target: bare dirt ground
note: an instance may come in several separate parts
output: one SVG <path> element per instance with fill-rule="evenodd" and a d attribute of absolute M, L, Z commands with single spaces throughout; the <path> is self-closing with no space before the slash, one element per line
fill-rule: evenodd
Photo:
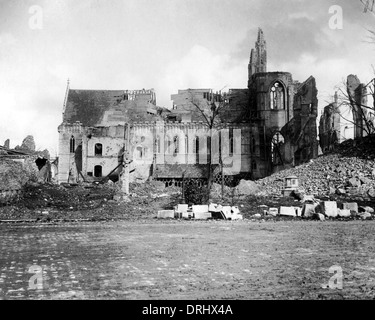
<path fill-rule="evenodd" d="M 375 221 L 282 221 L 254 222 L 247 220 L 234 222 L 228 221 L 165 221 L 149 220 L 104 222 L 44 224 L 0 224 L 0 299 L 7 299 L 311 299 L 373 299 L 375 295 Z M 333 275 L 328 269 L 335 265 L 341 267 L 343 272 L 343 289 L 330 289 L 327 284 Z M 40 278 L 36 271 L 38 267 L 44 272 Z M 42 287 L 35 287 L 38 282 Z"/>

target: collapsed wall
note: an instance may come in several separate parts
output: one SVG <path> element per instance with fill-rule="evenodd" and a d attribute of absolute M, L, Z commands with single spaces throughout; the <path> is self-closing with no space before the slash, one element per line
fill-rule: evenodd
<path fill-rule="evenodd" d="M 9 201 L 21 192 L 22 188 L 27 182 L 32 181 L 36 181 L 38 171 L 34 162 L 33 159 L 29 158 L 17 160 L 13 160 L 7 159 L 0 157 L 0 203 L 3 203 Z"/>

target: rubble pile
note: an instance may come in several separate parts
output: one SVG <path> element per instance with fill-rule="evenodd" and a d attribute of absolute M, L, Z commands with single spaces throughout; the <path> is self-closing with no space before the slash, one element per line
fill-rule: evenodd
<path fill-rule="evenodd" d="M 42 183 L 32 182 L 25 185 L 17 198 L 0 204 L 0 222 L 32 221 L 39 222 L 70 221 L 83 220 L 98 221 L 118 219 L 135 220 L 152 217 L 155 210 L 161 210 L 171 208 L 181 201 L 181 193 L 176 194 L 174 188 L 165 188 L 164 183 L 156 182 L 148 182 L 140 184 L 131 184 L 131 193 L 129 198 L 130 202 L 115 201 L 114 196 L 120 188 L 119 184 L 111 182 L 103 184 L 88 183 L 70 184 L 63 184 L 59 185 L 50 183 Z"/>
<path fill-rule="evenodd" d="M 298 177 L 300 185 L 307 194 L 322 195 L 328 195 L 333 194 L 351 196 L 360 196 L 370 198 L 375 197 L 375 136 L 369 136 L 361 139 L 351 140 L 347 140 L 336 147 L 333 153 L 321 156 L 307 163 L 294 168 L 282 171 L 260 180 L 256 181 L 261 190 L 260 195 L 280 194 L 284 187 L 286 177 L 294 175 Z"/>
<path fill-rule="evenodd" d="M 220 199 L 222 194 L 222 188 L 221 184 L 213 183 L 211 188 L 210 197 L 210 198 L 215 199 Z M 234 190 L 231 188 L 225 185 L 224 186 L 224 196 L 228 196 L 231 195 Z"/>
<path fill-rule="evenodd" d="M 150 195 L 156 194 L 162 192 L 166 190 L 165 185 L 163 182 L 159 181 L 149 181 L 142 183 L 138 183 L 136 182 L 130 183 L 129 190 L 130 188 L 131 196 L 134 197 L 150 197 Z"/>
<path fill-rule="evenodd" d="M 282 171 L 260 180 L 256 182 L 261 190 L 259 195 L 280 194 L 284 186 L 286 177 L 293 175 L 298 177 L 300 186 L 309 194 L 320 195 L 338 194 L 343 195 L 362 195 L 367 197 L 374 194 L 375 182 L 375 161 L 373 160 L 342 156 L 339 153 L 322 156 L 307 163 L 294 168 Z"/>
<path fill-rule="evenodd" d="M 27 183 L 24 187 L 18 201 L 13 204 L 19 207 L 24 207 L 29 209 L 46 208 L 51 208 L 77 210 L 91 209 L 97 207 L 100 202 L 104 200 L 105 201 L 112 199 L 115 191 L 115 189 L 107 186 L 90 184 L 70 185 L 65 186 L 48 183 L 43 184 L 33 183 Z"/>
<path fill-rule="evenodd" d="M 334 152 L 342 155 L 343 156 L 352 157 L 356 157 L 364 159 L 373 160 L 375 159 L 375 135 L 371 135 L 362 138 L 354 140 L 350 139 L 343 142 L 339 145 L 336 146 Z"/>

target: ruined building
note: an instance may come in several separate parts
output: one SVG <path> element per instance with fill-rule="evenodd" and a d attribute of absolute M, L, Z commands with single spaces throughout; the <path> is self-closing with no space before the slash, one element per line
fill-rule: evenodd
<path fill-rule="evenodd" d="M 319 130 L 320 145 L 323 152 L 331 151 L 335 145 L 341 143 L 347 139 L 360 138 L 374 132 L 374 115 L 368 107 L 368 94 L 367 85 L 361 83 L 357 76 L 353 75 L 349 75 L 344 89 L 340 91 L 340 95 L 336 92 L 332 103 L 325 107 L 320 119 Z"/>
<path fill-rule="evenodd" d="M 316 122 L 317 112 L 317 91 L 314 78 L 310 77 L 303 84 L 293 80 L 289 72 L 267 72 L 267 48 L 262 30 L 259 29 L 255 49 L 251 50 L 250 61 L 248 67 L 248 87 L 241 89 L 229 89 L 227 93 L 214 92 L 210 89 L 191 89 L 181 90 L 171 96 L 173 103 L 172 109 L 159 108 L 156 104 L 156 96 L 153 90 L 120 91 L 79 90 L 67 89 L 63 113 L 63 121 L 59 128 L 59 163 L 58 178 L 59 182 L 74 182 L 78 180 L 99 180 L 107 176 L 113 180 L 117 180 L 122 169 L 122 158 L 125 152 L 133 161 L 130 166 L 130 179 L 143 181 L 151 177 L 168 183 L 180 184 L 183 177 L 205 180 L 208 161 L 215 164 L 215 175 L 224 177 L 226 183 L 233 178 L 255 179 L 267 176 L 273 172 L 304 162 L 317 157 L 318 148 Z M 210 106 L 222 106 L 217 117 L 217 123 L 210 129 L 207 125 L 207 116 Z"/>
<path fill-rule="evenodd" d="M 308 161 L 318 156 L 318 147 L 316 121 L 318 104 L 316 84 L 314 77 L 309 77 L 305 82 L 301 83 L 294 81 L 291 74 L 287 72 L 266 72 L 267 50 L 262 30 L 259 30 L 257 42 L 250 58 L 248 80 L 250 122 L 251 134 L 250 141 L 252 141 L 251 150 L 252 150 L 251 159 L 253 170 L 253 177 L 258 178 L 266 176 L 273 172 Z"/>

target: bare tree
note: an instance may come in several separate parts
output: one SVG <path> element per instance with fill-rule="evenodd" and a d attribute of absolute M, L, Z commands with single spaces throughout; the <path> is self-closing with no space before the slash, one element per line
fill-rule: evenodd
<path fill-rule="evenodd" d="M 223 110 L 229 105 L 228 101 L 229 97 L 226 93 L 222 95 L 221 90 L 215 93 L 211 92 L 209 94 L 206 98 L 202 99 L 197 98 L 193 91 L 190 89 L 188 90 L 190 103 L 196 110 L 200 116 L 208 130 L 207 152 L 208 156 L 207 163 L 207 201 L 209 198 L 212 187 L 214 178 L 214 171 L 212 147 L 211 142 L 214 132 L 218 132 L 223 126 L 220 115 Z M 221 135 L 219 135 L 219 165 L 221 169 L 221 176 L 222 198 L 224 191 L 224 184 L 223 167 Z"/>
<path fill-rule="evenodd" d="M 375 78 L 366 84 L 359 84 L 353 89 L 348 81 L 343 81 L 341 86 L 337 87 L 338 93 L 336 110 L 333 111 L 340 114 L 341 117 L 348 122 L 354 125 L 355 129 L 355 138 L 362 137 L 364 132 L 368 135 L 375 133 L 374 119 L 375 111 Z M 353 119 L 349 119 L 345 117 L 338 110 L 343 107 L 347 107 L 351 112 L 353 116 Z M 373 101 L 372 106 L 367 105 L 367 98 L 372 95 Z"/>
<path fill-rule="evenodd" d="M 360 1 L 364 7 L 364 13 L 370 12 L 374 14 L 375 2 L 375 0 L 360 0 Z"/>

